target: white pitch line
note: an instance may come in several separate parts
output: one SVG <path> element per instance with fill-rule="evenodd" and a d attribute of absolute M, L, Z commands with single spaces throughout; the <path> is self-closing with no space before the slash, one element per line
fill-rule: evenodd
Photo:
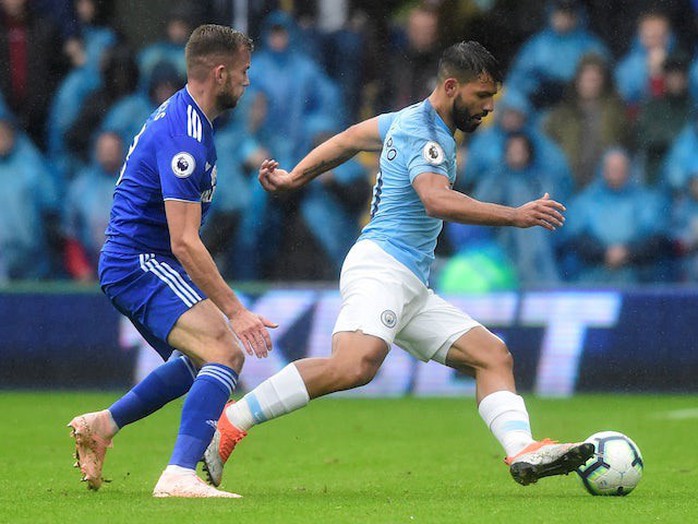
<path fill-rule="evenodd" d="M 662 413 L 658 414 L 658 418 L 661 418 L 675 420 L 682 420 L 698 418 L 698 408 L 689 408 L 687 409 L 675 410 Z"/>

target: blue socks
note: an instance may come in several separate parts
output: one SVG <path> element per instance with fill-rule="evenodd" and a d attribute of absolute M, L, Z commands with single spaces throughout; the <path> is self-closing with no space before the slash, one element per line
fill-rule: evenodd
<path fill-rule="evenodd" d="M 196 371 L 190 360 L 185 356 L 181 356 L 165 363 L 157 368 L 125 395 L 111 406 L 109 410 L 117 426 L 121 428 L 149 415 L 171 401 L 184 395 L 192 386 Z"/>
<path fill-rule="evenodd" d="M 235 371 L 222 364 L 208 364 L 203 366 L 197 375 L 194 366 L 185 355 L 167 362 L 156 369 L 130 391 L 111 406 L 109 410 L 117 426 L 121 428 L 153 413 L 169 402 L 189 392 L 184 404 L 179 432 L 170 464 L 194 470 L 212 438 L 218 420 L 226 403 L 237 384 L 238 376 Z"/>
<path fill-rule="evenodd" d="M 210 363 L 202 367 L 193 384 L 183 406 L 180 428 L 173 453 L 169 464 L 189 469 L 195 469 L 197 463 L 202 457 L 213 436 L 218 421 L 225 405 L 237 384 L 238 376 L 234 370 L 222 364 Z"/>

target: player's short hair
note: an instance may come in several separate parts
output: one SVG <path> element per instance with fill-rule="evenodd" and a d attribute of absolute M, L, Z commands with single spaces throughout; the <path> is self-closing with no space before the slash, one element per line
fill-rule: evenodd
<path fill-rule="evenodd" d="M 212 24 L 205 24 L 198 27 L 193 31 L 186 45 L 185 54 L 188 75 L 200 76 L 206 73 L 208 68 L 214 65 L 211 60 L 215 58 L 234 55 L 244 48 L 252 53 L 253 47 L 252 40 L 246 35 L 227 26 Z"/>
<path fill-rule="evenodd" d="M 461 82 L 468 82 L 483 75 L 491 77 L 494 82 L 502 83 L 502 74 L 497 60 L 483 45 L 475 41 L 463 41 L 447 48 L 442 54 L 438 68 L 438 78 L 440 82 L 450 78 L 455 78 Z"/>

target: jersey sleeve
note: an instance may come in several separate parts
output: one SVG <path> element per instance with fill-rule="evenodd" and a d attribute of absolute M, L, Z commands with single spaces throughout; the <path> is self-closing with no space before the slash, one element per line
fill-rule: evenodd
<path fill-rule="evenodd" d="M 407 152 L 406 164 L 411 184 L 417 176 L 426 172 L 430 172 L 440 174 L 448 178 L 449 174 L 448 169 L 448 158 L 447 153 L 444 148 L 443 140 L 425 138 L 427 137 L 413 136 L 408 140 L 409 146 Z"/>
<path fill-rule="evenodd" d="M 177 200 L 191 202 L 200 202 L 201 198 L 206 155 L 204 147 L 196 140 L 188 136 L 181 137 L 171 137 L 166 143 L 160 144 L 157 153 L 157 160 L 163 200 Z"/>
<path fill-rule="evenodd" d="M 384 141 L 387 133 L 395 118 L 398 112 L 393 112 L 391 113 L 385 113 L 378 116 L 379 135 L 382 142 Z"/>

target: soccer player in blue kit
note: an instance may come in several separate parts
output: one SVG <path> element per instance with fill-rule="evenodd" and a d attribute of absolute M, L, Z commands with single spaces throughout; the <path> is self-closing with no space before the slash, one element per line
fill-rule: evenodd
<path fill-rule="evenodd" d="M 117 310 L 127 316 L 144 337 L 166 361 L 108 409 L 75 417 L 69 424 L 76 443 L 77 464 L 91 489 L 100 489 L 105 452 L 115 434 L 126 425 L 135 422 L 188 392 L 182 411 L 180 428 L 170 461 L 153 490 L 154 497 L 239 497 L 216 489 L 197 477 L 195 469 L 212 437 L 216 423 L 237 381 L 244 359 L 243 351 L 264 358 L 272 346 L 267 328 L 276 324 L 247 310 L 224 281 L 198 234 L 209 208 L 216 185 L 216 153 L 213 140 L 213 120 L 224 111 L 235 107 L 248 85 L 252 43 L 247 36 L 228 27 L 204 24 L 193 31 L 186 46 L 187 85 L 165 102 L 149 118 L 133 140 L 116 185 L 110 219 L 99 265 L 100 286 Z M 175 349 L 182 355 L 170 358 Z"/>
<path fill-rule="evenodd" d="M 376 374 L 393 343 L 424 361 L 432 360 L 474 376 L 479 413 L 504 450 L 511 475 L 519 484 L 528 485 L 543 477 L 569 473 L 585 462 L 593 453 L 593 446 L 585 443 L 558 443 L 548 439 L 533 440 L 524 399 L 516 393 L 512 357 L 503 341 L 465 313 L 452 306 L 428 288 L 429 269 L 443 220 L 472 224 L 528 228 L 537 226 L 553 230 L 563 225 L 565 208 L 546 194 L 517 208 L 478 201 L 453 189 L 456 173 L 456 152 L 455 131 L 473 132 L 494 108 L 493 99 L 502 82 L 496 61 L 478 42 L 461 42 L 445 50 L 438 66 L 437 86 L 427 99 L 397 112 L 386 114 L 358 123 L 313 149 L 291 172 L 280 169 L 276 161 L 266 159 L 259 169 L 259 180 L 268 191 L 296 190 L 319 175 L 339 165 L 361 151 L 381 151 L 380 168 L 375 185 L 370 220 L 346 258 L 340 275 L 341 308 L 333 332 L 331 357 L 307 358 L 290 364 L 235 403 L 228 404 L 203 459 L 212 485 L 219 485 L 225 463 L 237 443 L 251 427 L 305 406 L 310 399 L 367 384 Z"/>

